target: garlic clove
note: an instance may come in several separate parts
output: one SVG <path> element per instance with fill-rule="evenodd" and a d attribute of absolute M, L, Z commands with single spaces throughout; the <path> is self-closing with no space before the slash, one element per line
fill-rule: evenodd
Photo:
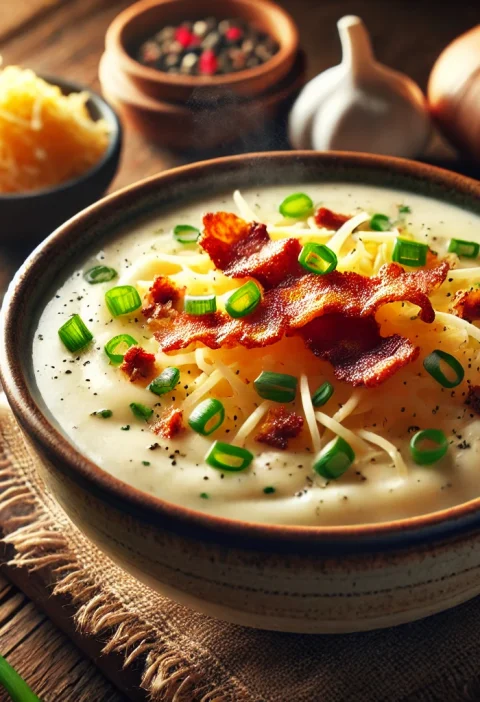
<path fill-rule="evenodd" d="M 343 55 L 342 63 L 322 73 L 307 84 L 296 101 L 289 118 L 289 134 L 292 145 L 296 148 L 311 148 L 319 150 L 341 150 L 362 151 L 408 157 L 418 156 L 427 143 L 431 132 L 431 125 L 424 97 L 419 87 L 409 78 L 378 63 L 374 57 L 368 33 L 361 19 L 355 16 L 345 16 L 338 23 Z"/>

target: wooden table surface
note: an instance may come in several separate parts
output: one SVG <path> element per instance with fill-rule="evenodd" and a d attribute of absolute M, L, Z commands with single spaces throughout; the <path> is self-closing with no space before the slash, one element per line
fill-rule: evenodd
<path fill-rule="evenodd" d="M 478 2 L 437 3 L 420 0 L 410 3 L 403 0 L 321 0 L 278 0 L 292 14 L 300 27 L 302 44 L 307 53 L 309 77 L 339 61 L 340 51 L 335 25 L 337 18 L 354 11 L 363 18 L 370 29 L 378 58 L 392 67 L 407 73 L 425 87 L 434 60 L 449 41 L 479 21 Z M 64 76 L 98 90 L 97 66 L 103 47 L 105 30 L 115 15 L 131 2 L 127 0 L 4 0 L 0 5 L 0 53 L 5 64 L 17 63 L 43 73 Z M 42 698 L 56 702 L 119 702 L 126 699 L 49 619 L 14 585 L 0 573 L 0 651 L 26 678 Z M 181 162 L 179 156 L 152 147 L 138 134 L 127 131 L 121 167 L 111 189 L 116 189 Z M 0 250 L 0 295 L 7 281 L 25 253 L 21 249 L 16 251 Z M 8 698 L 0 692 L 0 702 Z M 92 655 L 98 656 L 99 646 Z"/>

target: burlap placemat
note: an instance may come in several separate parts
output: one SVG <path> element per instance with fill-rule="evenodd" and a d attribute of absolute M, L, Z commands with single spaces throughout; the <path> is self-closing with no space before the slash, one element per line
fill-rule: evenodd
<path fill-rule="evenodd" d="M 141 684 L 151 695 L 152 699 L 179 702 L 306 702 L 433 700 L 480 700 L 480 686 L 475 679 L 480 672 L 480 601 L 476 600 L 422 622 L 383 631 L 344 636 L 302 636 L 252 630 L 223 623 L 191 611 L 151 591 L 115 566 L 78 531 L 48 493 L 36 474 L 35 467 L 10 412 L 0 406 L 0 516 L 7 535 L 5 540 L 15 548 L 15 565 L 36 569 L 47 567 L 53 572 L 52 597 L 60 593 L 70 596 L 76 604 L 76 625 L 89 635 L 106 641 L 105 652 L 117 651 L 124 655 L 127 667 L 135 661 L 142 666 Z"/>

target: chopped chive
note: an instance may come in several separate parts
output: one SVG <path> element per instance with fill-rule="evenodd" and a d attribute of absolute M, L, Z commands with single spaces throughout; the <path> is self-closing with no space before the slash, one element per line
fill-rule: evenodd
<path fill-rule="evenodd" d="M 263 491 L 266 494 L 271 494 L 275 493 L 276 490 L 275 489 L 273 486 L 268 486 L 264 488 Z"/>
<path fill-rule="evenodd" d="M 392 228 L 392 224 L 388 216 L 379 213 L 373 215 L 370 221 L 370 226 L 372 230 L 377 231 L 388 231 Z"/>
<path fill-rule="evenodd" d="M 188 244 L 195 243 L 198 239 L 200 235 L 200 230 L 195 227 L 188 225 L 176 225 L 173 230 L 173 235 L 175 240 L 183 244 Z"/>
<path fill-rule="evenodd" d="M 411 439 L 410 444 L 410 448 L 413 459 L 418 465 L 430 465 L 444 457 L 448 450 L 448 441 L 443 431 L 436 429 L 427 429 L 417 432 Z M 421 447 L 424 442 L 429 442 L 435 445 L 431 448 Z"/>
<path fill-rule="evenodd" d="M 71 318 L 66 321 L 58 330 L 58 334 L 61 340 L 67 349 L 72 352 L 78 351 L 88 345 L 93 339 L 93 335 L 92 334 L 78 314 L 74 314 Z"/>
<path fill-rule="evenodd" d="M 265 399 L 281 403 L 285 403 L 294 401 L 296 394 L 298 380 L 294 376 L 272 372 L 267 372 L 263 371 L 254 381 L 254 386 L 259 396 Z"/>
<path fill-rule="evenodd" d="M 142 465 L 146 466 L 150 466 L 152 464 L 148 461 L 144 460 L 142 460 Z"/>
<path fill-rule="evenodd" d="M 130 428 L 130 424 L 129 426 L 128 424 L 123 426 L 122 425 L 121 430 L 126 431 L 128 431 Z"/>
<path fill-rule="evenodd" d="M 199 316 L 213 313 L 217 310 L 216 301 L 216 296 L 214 295 L 194 296 L 186 295 L 184 301 L 184 311 L 188 314 Z"/>
<path fill-rule="evenodd" d="M 318 455 L 313 466 L 314 471 L 318 474 L 327 479 L 337 479 L 346 472 L 355 459 L 355 453 L 349 444 L 342 437 L 337 437 L 327 444 Z"/>
<path fill-rule="evenodd" d="M 206 463 L 212 467 L 230 472 L 238 472 L 247 468 L 254 458 L 252 453 L 246 449 L 215 440 L 205 457 Z"/>
<path fill-rule="evenodd" d="M 124 354 L 114 353 L 120 345 L 126 345 L 126 350 L 132 346 L 139 344 L 133 337 L 127 334 L 121 334 L 110 339 L 104 347 L 105 352 L 110 361 L 113 365 L 118 365 L 122 363 L 124 359 Z"/>
<path fill-rule="evenodd" d="M 405 205 L 399 205 L 398 208 L 399 214 L 409 214 L 411 213 L 411 209 L 409 206 Z"/>
<path fill-rule="evenodd" d="M 141 307 L 141 300 L 137 290 L 132 285 L 124 285 L 112 288 L 105 293 L 105 298 L 107 306 L 111 314 L 115 317 L 130 313 Z"/>
<path fill-rule="evenodd" d="M 225 410 L 223 404 L 217 399 L 211 398 L 205 400 L 198 405 L 189 416 L 188 423 L 191 428 L 198 433 L 204 436 L 208 436 L 221 426 L 225 418 Z"/>
<path fill-rule="evenodd" d="M 427 356 L 424 360 L 423 364 L 426 371 L 445 388 L 452 388 L 458 386 L 464 379 L 465 372 L 460 362 L 452 355 L 437 349 Z M 441 369 L 441 364 L 442 360 L 454 372 L 455 376 L 453 379 L 449 379 Z"/>
<path fill-rule="evenodd" d="M 427 259 L 428 245 L 403 239 L 397 237 L 392 256 L 393 261 L 412 267 L 417 267 L 424 266 Z"/>
<path fill-rule="evenodd" d="M 298 218 L 305 217 L 311 213 L 314 207 L 313 202 L 309 196 L 304 193 L 295 193 L 290 195 L 283 200 L 279 207 L 279 211 L 284 217 L 293 218 Z"/>
<path fill-rule="evenodd" d="M 102 265 L 97 265 L 86 271 L 84 275 L 84 279 L 90 284 L 95 284 L 112 281 L 117 275 L 116 269 Z"/>
<path fill-rule="evenodd" d="M 12 702 L 41 702 L 41 700 L 36 696 L 28 685 L 12 666 L 0 655 L 0 684 L 7 692 Z"/>
<path fill-rule="evenodd" d="M 303 268 L 310 272 L 321 275 L 327 274 L 336 269 L 338 263 L 336 254 L 332 250 L 326 246 L 318 243 L 311 242 L 304 245 L 298 257 L 298 261 Z"/>
<path fill-rule="evenodd" d="M 257 307 L 261 300 L 261 293 L 256 283 L 249 281 L 233 292 L 227 299 L 225 304 L 225 308 L 228 314 L 234 318 L 240 318 L 251 314 Z"/>
<path fill-rule="evenodd" d="M 479 254 L 480 250 L 480 246 L 478 243 L 474 242 L 457 239 L 451 239 L 448 248 L 448 252 L 453 253 L 466 258 L 477 258 Z"/>
<path fill-rule="evenodd" d="M 209 499 L 209 494 L 205 492 L 201 492 L 203 493 L 200 493 L 200 498 L 205 499 Z"/>
<path fill-rule="evenodd" d="M 91 413 L 91 416 L 97 416 L 105 419 L 110 418 L 113 414 L 112 410 L 108 409 L 101 409 L 103 410 L 98 410 Z"/>
<path fill-rule="evenodd" d="M 172 391 L 178 383 L 180 379 L 180 372 L 178 368 L 174 367 L 168 367 L 163 370 L 161 374 L 152 381 L 148 386 L 148 390 L 153 393 L 160 396 L 168 393 Z"/>
<path fill-rule="evenodd" d="M 312 397 L 312 403 L 314 407 L 319 407 L 324 405 L 330 399 L 334 392 L 334 387 L 329 381 L 325 381 L 314 393 Z"/>
<path fill-rule="evenodd" d="M 153 409 L 150 408 L 140 403 L 132 402 L 129 406 L 132 412 L 137 418 L 147 421 L 153 414 Z"/>

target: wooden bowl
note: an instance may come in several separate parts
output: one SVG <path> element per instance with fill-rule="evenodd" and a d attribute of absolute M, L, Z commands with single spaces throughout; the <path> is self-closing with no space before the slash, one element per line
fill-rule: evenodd
<path fill-rule="evenodd" d="M 216 101 L 220 97 L 230 94 L 243 97 L 253 97 L 270 89 L 278 83 L 290 72 L 297 56 L 299 39 L 296 25 L 286 11 L 269 0 L 141 0 L 125 10 L 114 19 L 106 33 L 106 52 L 112 56 L 112 63 L 144 94 L 162 101 L 186 103 L 194 95 L 197 101 Z M 202 18 L 207 16 L 240 18 L 247 21 L 269 34 L 278 42 L 280 49 L 271 59 L 260 66 L 224 75 L 210 76 L 191 76 L 166 73 L 143 65 L 132 57 L 132 52 L 146 39 L 164 26 Z"/>
<path fill-rule="evenodd" d="M 51 292 L 52 281 L 76 266 L 92 245 L 98 248 L 103 237 L 114 237 L 121 228 L 185 203 L 237 188 L 307 182 L 359 182 L 415 192 L 480 213 L 480 183 L 437 168 L 400 159 L 348 153 L 284 152 L 231 157 L 186 166 L 161 174 L 107 197 L 65 224 L 37 248 L 18 273 L 5 297 L 0 354 L 0 378 L 9 402 L 38 460 L 42 477 L 73 521 L 109 556 L 149 586 L 193 608 L 238 624 L 295 632 L 343 632 L 372 629 L 406 622 L 446 609 L 480 593 L 480 497 L 448 509 L 413 518 L 366 525 L 330 527 L 275 526 L 213 516 L 170 503 L 136 489 L 110 475 L 82 454 L 60 429 L 39 395 L 32 367 L 32 343 L 38 317 Z"/>
<path fill-rule="evenodd" d="M 269 123 L 274 121 L 284 113 L 286 119 L 287 109 L 304 83 L 305 71 L 305 58 L 303 52 L 299 52 L 290 72 L 279 85 L 270 91 L 250 100 L 243 100 L 234 95 L 230 95 L 230 100 L 223 100 L 216 106 L 202 104 L 198 106 L 166 102 L 155 99 L 141 91 L 136 84 L 117 68 L 112 55 L 105 52 L 101 59 L 99 67 L 99 76 L 104 96 L 115 106 L 125 123 L 130 125 L 143 133 L 147 140 L 170 149 L 181 151 L 191 149 L 203 150 L 215 148 L 240 139 L 244 136 L 260 131 Z"/>
<path fill-rule="evenodd" d="M 93 119 L 105 119 L 110 129 L 110 142 L 102 158 L 90 169 L 78 177 L 53 187 L 45 188 L 27 192 L 0 194 L 0 216 L 5 225 L 0 236 L 0 244 L 34 244 L 49 234 L 61 224 L 78 212 L 97 200 L 105 193 L 114 177 L 118 167 L 122 143 L 122 128 L 116 113 L 103 98 L 89 90 L 90 96 L 87 107 Z M 59 86 L 64 94 L 86 90 L 82 86 L 63 79 L 44 76 L 45 80 L 52 84 Z"/>

